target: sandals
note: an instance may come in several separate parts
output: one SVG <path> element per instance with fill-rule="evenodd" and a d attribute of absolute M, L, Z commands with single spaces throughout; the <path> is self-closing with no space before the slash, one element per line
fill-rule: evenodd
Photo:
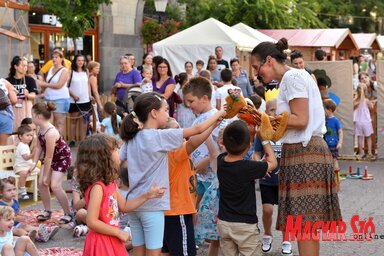
<path fill-rule="evenodd" d="M 60 224 L 70 224 L 68 223 L 72 222 L 73 218 L 73 214 L 71 213 L 65 213 L 63 217 L 61 218 L 60 218 L 59 222 L 60 220 Z M 69 219 L 65 217 L 70 217 Z"/>
<path fill-rule="evenodd" d="M 46 221 L 50 219 L 52 214 L 52 211 L 45 209 L 42 214 L 37 215 L 37 217 L 36 217 L 38 221 Z"/>

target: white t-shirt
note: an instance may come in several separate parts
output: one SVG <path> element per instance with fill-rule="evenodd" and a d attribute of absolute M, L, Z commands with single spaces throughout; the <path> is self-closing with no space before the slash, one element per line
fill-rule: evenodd
<path fill-rule="evenodd" d="M 69 88 L 73 94 L 79 97 L 79 99 L 76 103 L 86 103 L 90 102 L 88 82 L 88 75 L 85 71 L 79 72 L 72 71 L 72 76 L 71 83 Z M 75 103 L 75 102 L 73 98 L 71 96 L 70 101 L 71 103 Z"/>
<path fill-rule="evenodd" d="M 326 133 L 325 120 L 325 115 L 320 93 L 317 85 L 309 73 L 303 69 L 291 69 L 285 73 L 280 83 L 280 92 L 277 99 L 277 114 L 280 114 L 285 111 L 291 114 L 289 103 L 292 99 L 299 98 L 308 98 L 308 113 L 309 117 L 307 126 L 304 130 L 290 129 L 288 128 L 280 142 L 284 143 L 302 143 L 305 147 L 313 136 L 322 136 Z"/>
<path fill-rule="evenodd" d="M 241 88 L 237 86 L 235 86 L 231 84 L 226 84 L 216 90 L 215 94 L 217 99 L 221 100 L 221 107 L 223 107 L 226 103 L 225 99 L 228 95 L 228 89 L 239 89 L 242 96 Z"/>
<path fill-rule="evenodd" d="M 32 159 L 28 160 L 24 160 L 22 156 L 25 155 L 30 155 L 31 153 L 31 151 L 28 145 L 23 143 L 24 142 L 19 142 L 16 149 L 15 157 L 15 161 L 14 166 L 16 167 L 33 166 L 33 162 Z"/>
<path fill-rule="evenodd" d="M 145 93 L 149 92 L 153 92 L 153 87 L 152 82 L 150 82 L 144 83 L 145 79 L 143 79 L 142 84 L 140 86 L 142 92 Z"/>
<path fill-rule="evenodd" d="M 120 159 L 123 161 L 127 160 L 128 166 L 129 188 L 128 199 L 136 198 L 149 190 L 153 184 L 160 186 L 164 186 L 167 188 L 163 197 L 149 200 L 139 207 L 134 210 L 137 211 L 155 211 L 170 210 L 168 162 L 168 151 L 172 151 L 182 146 L 184 141 L 183 136 L 183 129 L 141 129 L 136 135 L 136 136 L 127 143 L 125 142 L 120 150 Z"/>

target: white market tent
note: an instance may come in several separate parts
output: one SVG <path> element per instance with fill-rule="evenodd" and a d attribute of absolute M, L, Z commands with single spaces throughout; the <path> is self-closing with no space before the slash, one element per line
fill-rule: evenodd
<path fill-rule="evenodd" d="M 261 42 L 262 42 L 266 41 L 275 43 L 278 41 L 273 38 L 266 35 L 247 25 L 243 23 L 239 23 L 231 27 L 243 33 L 252 37 Z"/>
<path fill-rule="evenodd" d="M 216 46 L 221 46 L 223 49 L 223 58 L 229 62 L 230 58 L 239 57 L 241 64 L 249 60 L 246 53 L 252 51 L 254 47 L 260 43 L 261 41 L 251 37 L 213 18 L 210 18 L 180 32 L 153 44 L 153 49 L 154 55 L 160 55 L 167 59 L 170 63 L 173 74 L 177 74 L 184 71 L 184 65 L 186 61 L 191 61 L 195 67 L 195 62 L 200 59 L 203 60 L 206 66 L 209 55 L 214 55 L 214 50 Z M 243 64 L 245 68 L 248 66 Z"/>

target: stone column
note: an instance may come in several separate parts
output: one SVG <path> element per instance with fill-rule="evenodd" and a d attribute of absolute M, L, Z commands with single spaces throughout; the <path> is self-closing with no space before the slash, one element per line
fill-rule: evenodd
<path fill-rule="evenodd" d="M 145 0 L 114 0 L 112 4 L 107 6 L 103 5 L 101 9 L 99 32 L 99 42 L 101 70 L 99 86 L 102 91 L 108 94 L 116 75 L 119 70 L 119 57 L 127 53 L 133 53 L 136 58 L 136 65 L 141 65 L 141 61 L 143 53 L 143 49 L 141 40 L 140 31 L 142 23 Z"/>

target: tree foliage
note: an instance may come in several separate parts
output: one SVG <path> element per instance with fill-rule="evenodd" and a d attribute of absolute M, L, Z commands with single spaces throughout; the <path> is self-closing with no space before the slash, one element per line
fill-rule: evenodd
<path fill-rule="evenodd" d="M 355 33 L 382 32 L 382 28 L 380 27 L 380 23 L 383 23 L 382 11 L 384 7 L 384 1 L 370 0 L 323 0 L 321 1 L 317 0 L 320 10 L 318 15 L 326 25 L 332 28 L 341 27 L 346 27 L 351 29 L 351 31 Z"/>
<path fill-rule="evenodd" d="M 48 13 L 56 16 L 59 20 L 62 25 L 62 30 L 67 36 L 71 38 L 75 38 L 82 37 L 87 29 L 94 27 L 94 18 L 97 14 L 100 8 L 101 4 L 110 4 L 112 0 L 31 0 L 29 3 L 33 6 L 43 7 Z"/>
<path fill-rule="evenodd" d="M 242 22 L 247 24 L 255 28 L 267 28 L 271 29 L 288 28 L 318 28 L 325 27 L 325 24 L 317 17 L 316 13 L 319 9 L 319 5 L 309 1 L 291 0 L 224 0 L 220 1 L 214 0 L 207 0 L 203 1 L 197 0 L 179 0 L 187 5 L 187 12 L 186 25 L 191 26 L 210 17 L 215 18 L 229 25 L 233 25 Z"/>

